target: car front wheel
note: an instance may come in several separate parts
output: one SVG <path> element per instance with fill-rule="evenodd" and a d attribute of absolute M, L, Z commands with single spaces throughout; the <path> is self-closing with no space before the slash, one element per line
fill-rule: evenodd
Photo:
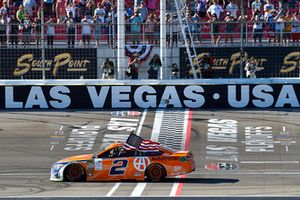
<path fill-rule="evenodd" d="M 84 169 L 79 165 L 75 165 L 74 164 L 67 166 L 67 168 L 65 170 L 65 174 L 64 172 L 65 181 L 71 181 L 78 182 L 83 181 L 85 180 L 85 176 Z"/>

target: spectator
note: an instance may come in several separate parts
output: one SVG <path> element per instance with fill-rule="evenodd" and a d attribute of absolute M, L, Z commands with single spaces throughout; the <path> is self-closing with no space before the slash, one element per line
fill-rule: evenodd
<path fill-rule="evenodd" d="M 80 16 L 85 16 L 87 13 L 86 9 L 87 11 L 87 5 L 89 1 L 90 0 L 79 0 L 79 8 Z"/>
<path fill-rule="evenodd" d="M 172 38 L 171 36 L 172 44 L 172 48 L 174 44 L 176 48 L 178 45 L 178 34 L 180 30 L 180 29 L 177 13 L 174 13 L 173 16 L 173 20 L 172 18 L 170 19 L 172 31 Z"/>
<path fill-rule="evenodd" d="M 226 7 L 227 14 L 229 12 L 233 18 L 234 21 L 236 21 L 238 17 L 237 18 L 238 7 L 235 3 L 234 0 L 229 0 L 229 3 Z"/>
<path fill-rule="evenodd" d="M 35 31 L 35 39 L 37 47 L 39 46 L 41 38 L 41 21 L 40 12 L 37 12 L 37 16 L 34 20 L 33 26 Z"/>
<path fill-rule="evenodd" d="M 189 30 L 191 34 L 193 34 L 193 29 L 195 22 L 193 20 L 191 13 L 186 13 L 186 18 L 184 19 L 187 23 L 188 24 L 185 28 L 186 38 L 188 42 L 189 46 L 191 44 L 191 40 L 189 32 Z M 191 35 L 192 36 L 193 38 L 193 35 Z"/>
<path fill-rule="evenodd" d="M 129 6 L 125 5 L 125 15 L 128 19 L 129 18 L 133 15 L 133 9 Z"/>
<path fill-rule="evenodd" d="M 207 22 L 211 23 L 211 28 L 212 40 L 214 45 L 218 45 L 219 42 L 221 38 L 219 27 L 220 26 L 219 22 L 217 18 L 217 16 L 215 13 L 212 15 L 212 19 L 211 19 Z"/>
<path fill-rule="evenodd" d="M 65 17 L 67 13 L 66 14 L 66 9 L 64 9 L 68 6 L 64 6 L 67 4 L 67 0 L 56 0 L 55 9 L 55 15 L 57 19 L 58 24 L 59 23 L 62 23 L 64 18 Z"/>
<path fill-rule="evenodd" d="M 102 31 L 102 27 L 103 21 L 102 22 L 100 17 L 99 19 L 99 14 L 95 13 L 97 14 L 93 17 L 92 25 L 93 23 L 94 31 L 94 36 L 96 43 L 96 47 L 99 47 L 100 45 Z"/>
<path fill-rule="evenodd" d="M 266 20 L 266 21 L 268 24 L 267 32 L 268 34 L 269 44 L 273 38 L 275 44 L 276 40 L 275 35 L 276 19 L 277 14 L 276 10 L 272 10 L 271 13 L 272 14 L 269 14 Z"/>
<path fill-rule="evenodd" d="M 94 12 L 94 16 L 96 16 L 96 14 L 99 18 L 101 22 L 105 22 L 105 18 L 106 14 L 105 10 L 102 4 L 100 2 L 99 4 L 98 2 L 97 7 Z"/>
<path fill-rule="evenodd" d="M 246 61 L 246 65 L 244 69 L 246 72 L 246 77 L 249 78 L 256 78 L 256 72 L 260 69 L 258 69 L 256 61 L 255 61 L 254 57 L 252 57 Z"/>
<path fill-rule="evenodd" d="M 292 18 L 293 25 L 292 26 L 291 34 L 293 42 L 299 42 L 300 38 L 300 13 L 294 13 L 293 17 Z"/>
<path fill-rule="evenodd" d="M 140 62 L 138 57 L 139 57 L 138 53 L 134 53 L 132 57 L 131 56 L 128 62 L 128 68 L 126 72 L 125 72 L 127 76 L 131 78 L 132 79 L 138 79 L 139 73 L 138 74 Z"/>
<path fill-rule="evenodd" d="M 107 18 L 105 19 L 106 31 L 106 32 L 108 35 L 107 39 L 108 43 L 109 46 L 114 48 L 114 44 L 116 37 L 117 24 L 116 20 L 118 19 L 114 16 L 113 17 L 113 13 L 109 13 Z"/>
<path fill-rule="evenodd" d="M 202 77 L 203 78 L 213 78 L 214 74 L 214 70 L 213 65 L 214 64 L 213 60 L 210 55 L 209 53 L 204 53 L 200 58 L 199 62 L 198 63 Z"/>
<path fill-rule="evenodd" d="M 142 19 L 143 22 L 146 22 L 148 15 L 148 9 L 145 5 L 144 1 L 141 1 L 138 7 L 138 10 Z"/>
<path fill-rule="evenodd" d="M 230 12 L 227 12 L 226 16 L 224 20 L 225 24 L 225 36 L 224 34 L 225 39 L 225 43 L 227 43 L 228 39 L 230 39 L 230 42 L 233 43 L 233 36 L 235 24 L 234 22 L 234 18 L 231 14 Z"/>
<path fill-rule="evenodd" d="M 94 10 L 96 9 L 96 5 L 94 0 L 89 0 L 86 7 L 87 7 L 87 15 L 90 16 L 94 16 Z"/>
<path fill-rule="evenodd" d="M 158 77 L 158 71 L 159 69 L 162 65 L 161 60 L 158 54 L 155 54 L 151 60 L 150 59 L 149 65 L 150 67 L 147 72 L 148 72 L 148 79 L 157 79 Z"/>
<path fill-rule="evenodd" d="M 22 6 L 23 0 L 8 0 L 12 3 L 8 3 L 8 5 L 11 5 L 15 7 L 19 7 L 21 4 Z"/>
<path fill-rule="evenodd" d="M 30 39 L 32 32 L 32 23 L 30 19 L 30 17 L 28 13 L 25 14 L 25 19 L 23 21 L 23 29 L 22 33 L 23 35 L 23 39 L 24 47 L 26 47 L 30 45 Z"/>
<path fill-rule="evenodd" d="M 279 0 L 279 13 L 285 15 L 289 8 L 289 1 L 287 0 Z"/>
<path fill-rule="evenodd" d="M 53 15 L 54 11 L 53 13 L 55 7 L 55 3 L 54 1 L 56 0 L 44 0 L 44 12 L 45 16 L 53 16 Z"/>
<path fill-rule="evenodd" d="M 0 15 L 0 47 L 2 48 L 6 46 L 7 38 L 7 32 L 6 34 L 7 28 L 7 22 L 4 15 Z"/>
<path fill-rule="evenodd" d="M 218 4 L 219 1 L 217 0 L 213 0 L 213 5 L 210 6 L 207 11 L 207 16 L 211 19 L 213 19 L 214 18 L 214 14 L 215 14 L 215 18 L 217 19 L 214 20 L 220 20 L 222 12 L 223 12 L 223 8 L 219 5 Z"/>
<path fill-rule="evenodd" d="M 75 44 L 75 21 L 73 17 L 73 12 L 70 11 L 66 17 L 64 21 L 64 22 L 66 25 L 66 31 L 68 39 L 68 48 L 70 47 L 74 48 Z"/>
<path fill-rule="evenodd" d="M 240 16 L 239 15 L 238 21 L 240 22 L 240 26 L 242 26 L 243 33 L 242 38 L 245 43 L 247 43 L 247 37 L 248 39 L 247 35 L 248 29 L 247 31 L 248 27 L 248 17 L 246 13 L 242 16 L 244 17 Z"/>
<path fill-rule="evenodd" d="M 255 0 L 251 5 L 252 15 L 254 15 L 256 11 L 257 10 L 261 12 L 262 8 L 262 4 L 260 0 Z"/>
<path fill-rule="evenodd" d="M 81 19 L 82 31 L 82 36 L 83 46 L 86 47 L 86 43 L 88 45 L 90 44 L 91 32 L 91 22 L 88 18 L 86 14 L 82 20 Z"/>
<path fill-rule="evenodd" d="M 55 25 L 52 18 L 50 17 L 48 21 L 46 22 L 47 28 L 47 45 L 52 48 L 53 47 L 55 32 Z"/>
<path fill-rule="evenodd" d="M 154 42 L 154 28 L 156 23 L 157 23 L 155 19 L 155 17 L 153 13 L 152 13 L 148 16 L 148 20 L 146 21 L 145 28 L 145 33 L 146 39 L 148 43 L 149 44 L 153 44 Z"/>
<path fill-rule="evenodd" d="M 287 12 L 284 18 L 285 23 L 285 27 L 283 37 L 285 43 L 289 43 L 291 39 L 291 35 L 292 25 L 294 23 L 290 22 L 292 21 L 292 16 L 290 12 Z"/>
<path fill-rule="evenodd" d="M 277 17 L 276 19 L 275 30 L 275 34 L 276 40 L 279 44 L 280 43 L 282 42 L 284 27 L 285 20 L 284 22 L 284 17 L 285 16 L 281 15 Z"/>
<path fill-rule="evenodd" d="M 144 0 L 134 0 L 134 8 L 139 7 L 143 1 Z"/>
<path fill-rule="evenodd" d="M 142 18 L 140 16 L 138 11 L 137 10 L 133 13 L 135 14 L 130 18 L 130 26 L 131 36 L 133 44 L 140 43 L 140 25 L 142 21 Z"/>
<path fill-rule="evenodd" d="M 207 17 L 206 16 L 206 1 L 204 0 L 195 0 L 195 5 L 196 11 L 199 15 L 201 18 Z"/>
<path fill-rule="evenodd" d="M 166 39 L 167 47 L 170 48 L 171 44 L 170 46 L 171 42 L 170 44 L 171 40 L 170 32 L 171 30 L 171 26 L 170 21 L 171 17 L 170 13 L 166 13 Z"/>
<path fill-rule="evenodd" d="M 36 8 L 37 4 L 36 6 L 36 1 L 34 0 L 23 0 L 23 4 L 25 13 L 28 13 L 30 17 L 33 17 L 33 13 L 35 8 Z"/>
<path fill-rule="evenodd" d="M 19 25 L 18 21 L 15 16 L 13 16 L 11 17 L 10 26 L 10 30 L 9 39 L 12 46 L 14 47 L 14 44 L 17 49 L 18 47 L 18 39 Z"/>
<path fill-rule="evenodd" d="M 178 79 L 179 77 L 178 72 L 179 74 L 179 70 L 176 63 L 173 63 L 171 69 L 171 78 L 174 79 Z"/>
<path fill-rule="evenodd" d="M 112 0 L 105 0 L 101 2 L 103 3 L 102 4 L 104 8 L 106 13 L 105 17 L 106 17 L 109 15 L 107 14 L 111 12 L 113 7 L 112 2 Z"/>
<path fill-rule="evenodd" d="M 72 2 L 68 4 L 67 3 L 67 7 L 65 9 L 68 16 L 71 11 L 72 14 L 72 19 L 76 20 L 75 19 L 77 15 L 77 11 L 76 0 L 72 0 Z"/>
<path fill-rule="evenodd" d="M 0 15 L 4 16 L 4 19 L 9 13 L 9 9 L 8 2 L 7 1 L 3 1 L 3 5 L 0 9 Z"/>
<path fill-rule="evenodd" d="M 262 41 L 263 31 L 263 17 L 259 10 L 256 10 L 255 14 L 252 18 L 252 19 L 250 20 L 254 22 L 253 27 L 253 43 L 256 44 L 257 39 L 261 45 Z"/>
<path fill-rule="evenodd" d="M 110 58 L 105 58 L 105 59 L 102 65 L 101 64 L 102 74 L 102 79 L 114 79 L 114 64 L 113 62 L 108 59 Z"/>
<path fill-rule="evenodd" d="M 20 5 L 18 10 L 16 14 L 17 20 L 20 22 L 18 23 L 23 23 L 23 21 L 25 18 L 25 13 L 23 5 Z"/>
<path fill-rule="evenodd" d="M 197 14 L 196 12 L 192 18 L 193 23 L 192 24 L 192 30 L 193 38 L 194 40 L 199 42 L 200 44 L 201 42 L 201 35 L 202 27 L 201 29 L 202 25 L 201 27 L 202 23 L 201 25 L 202 22 L 200 17 L 198 13 Z"/>
<path fill-rule="evenodd" d="M 266 3 L 263 7 L 264 15 L 264 19 L 266 19 L 267 18 L 270 13 L 271 15 L 271 11 L 275 9 L 274 4 L 271 3 L 271 0 L 266 0 Z"/>

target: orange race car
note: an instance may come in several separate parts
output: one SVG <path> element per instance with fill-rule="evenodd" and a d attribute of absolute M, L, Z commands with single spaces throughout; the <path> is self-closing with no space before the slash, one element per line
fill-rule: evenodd
<path fill-rule="evenodd" d="M 164 179 L 165 177 L 174 176 L 190 173 L 195 170 L 195 164 L 192 153 L 189 151 L 175 151 L 156 142 L 145 140 L 134 134 L 131 134 L 124 144 L 118 143 L 112 144 L 107 147 L 102 149 L 94 154 L 89 154 L 71 157 L 59 161 L 53 164 L 51 171 L 51 175 L 50 180 L 55 181 L 109 181 L 132 180 L 137 180 L 141 181 L 145 180 L 154 181 L 159 181 Z"/>

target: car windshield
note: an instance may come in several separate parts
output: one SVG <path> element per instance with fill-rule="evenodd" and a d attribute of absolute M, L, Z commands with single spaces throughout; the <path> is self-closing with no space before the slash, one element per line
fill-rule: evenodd
<path fill-rule="evenodd" d="M 106 144 L 106 145 L 101 146 L 99 150 L 93 154 L 93 158 L 94 157 L 102 151 L 106 149 L 109 145 L 110 144 Z"/>

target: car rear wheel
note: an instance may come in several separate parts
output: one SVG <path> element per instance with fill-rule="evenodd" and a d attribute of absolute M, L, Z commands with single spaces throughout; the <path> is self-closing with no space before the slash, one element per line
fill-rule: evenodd
<path fill-rule="evenodd" d="M 159 181 L 163 180 L 166 176 L 166 171 L 164 167 L 162 165 L 158 164 L 153 164 L 149 166 L 146 171 L 147 180 L 150 181 Z"/>
<path fill-rule="evenodd" d="M 85 179 L 85 173 L 83 168 L 79 165 L 76 165 L 72 164 L 74 165 L 69 165 L 65 170 L 65 175 L 64 173 L 65 181 L 72 181 L 77 182 L 84 181 Z"/>

